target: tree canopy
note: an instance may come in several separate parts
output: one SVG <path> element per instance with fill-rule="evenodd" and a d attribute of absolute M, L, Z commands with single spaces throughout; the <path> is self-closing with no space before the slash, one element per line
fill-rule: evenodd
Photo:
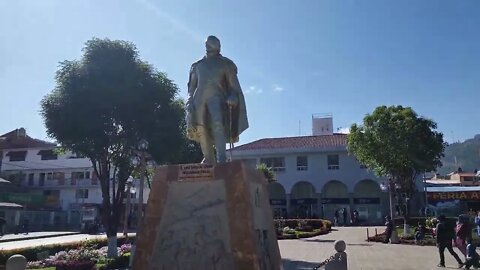
<path fill-rule="evenodd" d="M 364 165 L 375 172 L 379 176 L 387 176 L 391 177 L 400 184 L 406 193 L 413 193 L 415 176 L 425 171 L 435 171 L 437 167 L 442 165 L 441 161 L 445 146 L 442 133 L 436 131 L 437 124 L 431 120 L 418 116 L 410 107 L 394 106 L 380 106 L 375 109 L 373 113 L 365 116 L 362 125 L 353 124 L 348 135 L 348 150 Z"/>
<path fill-rule="evenodd" d="M 101 184 L 103 199 L 102 207 L 103 221 L 106 226 L 108 236 L 116 235 L 122 202 L 125 196 L 125 183 L 134 168 L 131 159 L 136 153 L 136 148 L 141 138 L 149 142 L 148 153 L 156 163 L 171 163 L 183 158 L 180 152 L 186 149 L 184 110 L 183 101 L 177 98 L 178 88 L 164 73 L 158 71 L 141 59 L 134 44 L 124 41 L 94 38 L 86 42 L 81 59 L 61 62 L 55 77 L 56 85 L 52 92 L 44 97 L 41 103 L 41 111 L 48 134 L 65 148 L 89 158 Z"/>

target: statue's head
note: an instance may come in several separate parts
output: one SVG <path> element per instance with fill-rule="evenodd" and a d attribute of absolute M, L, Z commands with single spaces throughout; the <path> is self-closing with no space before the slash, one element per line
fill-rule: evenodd
<path fill-rule="evenodd" d="M 219 53 L 221 48 L 220 40 L 217 37 L 213 36 L 208 36 L 208 37 L 205 43 L 207 53 Z"/>

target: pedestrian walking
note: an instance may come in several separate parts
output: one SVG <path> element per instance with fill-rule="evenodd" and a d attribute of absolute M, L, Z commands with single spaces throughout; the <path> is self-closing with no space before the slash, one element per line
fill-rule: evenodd
<path fill-rule="evenodd" d="M 476 227 L 477 236 L 479 236 L 480 238 L 480 211 L 478 211 L 477 216 L 476 216 L 474 221 L 477 228 Z"/>
<path fill-rule="evenodd" d="M 343 216 L 343 225 L 346 226 L 347 224 L 347 217 L 348 215 L 346 207 L 345 209 L 344 207 L 342 212 Z"/>
<path fill-rule="evenodd" d="M 339 214 L 339 210 L 337 210 L 339 209 L 335 210 L 334 217 L 334 226 L 338 226 Z"/>
<path fill-rule="evenodd" d="M 467 255 L 466 248 L 466 241 L 468 237 L 469 231 L 469 227 L 468 222 L 465 221 L 462 216 L 459 216 L 457 221 L 455 230 L 456 234 L 455 241 L 455 245 L 461 252 L 465 257 Z"/>
<path fill-rule="evenodd" d="M 22 227 L 23 227 L 23 230 L 24 234 L 28 235 L 29 231 L 29 221 L 28 219 L 24 219 Z"/>
<path fill-rule="evenodd" d="M 473 266 L 475 269 L 480 267 L 480 261 L 479 263 L 480 257 L 478 253 L 476 253 L 476 245 L 473 243 L 471 238 L 470 237 L 467 241 L 467 254 L 466 258 L 465 267 L 467 270 L 471 267 Z"/>
<path fill-rule="evenodd" d="M 455 258 L 458 263 L 458 267 L 461 268 L 464 264 L 456 253 L 453 249 L 452 244 L 452 240 L 454 237 L 454 233 L 453 228 L 450 228 L 446 222 L 446 218 L 443 214 L 438 217 L 439 222 L 436 227 L 436 241 L 439 252 L 440 260 L 438 267 L 445 267 L 445 263 L 444 252 L 446 248 L 451 255 Z"/>
<path fill-rule="evenodd" d="M 0 217 L 0 236 L 3 236 L 5 234 L 6 220 L 2 217 Z"/>

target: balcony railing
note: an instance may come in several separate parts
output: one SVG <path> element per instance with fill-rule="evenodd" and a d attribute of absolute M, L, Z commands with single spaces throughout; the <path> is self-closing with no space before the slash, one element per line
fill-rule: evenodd
<path fill-rule="evenodd" d="M 99 181 L 96 179 L 73 179 L 69 178 L 71 179 L 61 179 L 45 180 L 42 185 L 41 181 L 34 186 L 38 187 L 70 187 L 68 186 L 75 187 L 84 187 L 99 186 Z"/>

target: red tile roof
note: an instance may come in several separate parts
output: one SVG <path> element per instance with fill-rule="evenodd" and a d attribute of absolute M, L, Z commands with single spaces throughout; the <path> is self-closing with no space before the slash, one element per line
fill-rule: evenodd
<path fill-rule="evenodd" d="M 347 135 L 336 133 L 332 135 L 312 136 L 289 137 L 273 138 L 268 138 L 262 139 L 249 143 L 236 147 L 232 150 L 239 150 L 237 151 L 248 150 L 271 149 L 304 148 L 320 148 L 340 146 L 347 146 Z"/>
<path fill-rule="evenodd" d="M 17 129 L 0 136 L 0 150 L 5 149 L 13 149 L 28 148 L 49 147 L 56 146 L 56 144 L 49 142 L 37 139 L 32 138 L 25 134 L 25 129 Z"/>

